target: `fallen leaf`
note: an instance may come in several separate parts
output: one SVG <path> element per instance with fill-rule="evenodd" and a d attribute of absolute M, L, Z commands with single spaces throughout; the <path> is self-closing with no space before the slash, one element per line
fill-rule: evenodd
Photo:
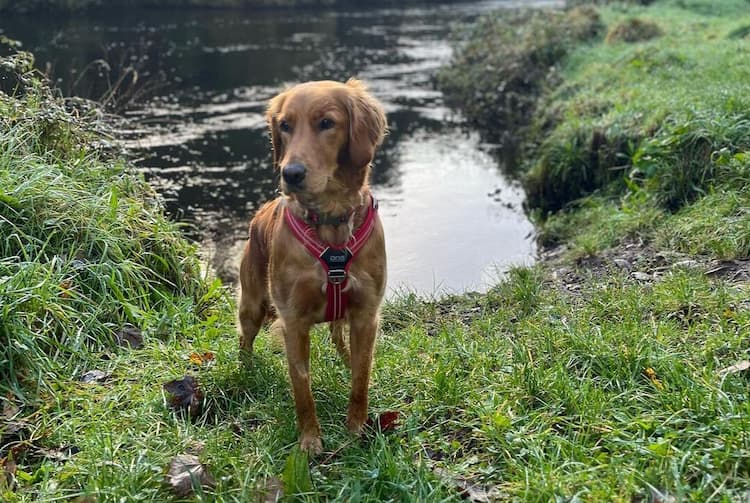
<path fill-rule="evenodd" d="M 649 367 L 644 370 L 644 373 L 655 387 L 660 390 L 664 390 L 664 385 L 660 379 L 658 379 L 657 375 L 654 369 Z"/>
<path fill-rule="evenodd" d="M 193 365 L 199 366 L 213 362 L 214 358 L 215 358 L 213 353 L 209 351 L 209 352 L 200 353 L 194 352 L 189 355 L 189 359 L 190 363 L 195 364 Z"/>
<path fill-rule="evenodd" d="M 74 455 L 80 452 L 80 448 L 74 445 L 70 445 L 49 449 L 38 447 L 35 451 L 36 454 L 50 460 L 64 462 L 70 459 Z"/>
<path fill-rule="evenodd" d="M 111 373 L 109 373 L 99 370 L 91 370 L 86 372 L 81 376 L 80 381 L 87 384 L 100 384 L 104 382 L 111 377 Z"/>
<path fill-rule="evenodd" d="M 284 498 L 284 490 L 282 481 L 276 477 L 267 477 L 261 482 L 258 494 L 257 503 L 276 503 L 280 501 Z"/>
<path fill-rule="evenodd" d="M 13 419 L 16 415 L 10 415 L 12 416 L 0 418 L 0 446 L 14 438 L 20 438 L 25 437 L 24 432 L 30 430 L 30 424 L 24 419 Z"/>
<path fill-rule="evenodd" d="M 3 421 L 9 421 L 13 419 L 20 413 L 20 409 L 17 404 L 13 400 L 12 395 L 9 395 L 7 399 L 3 401 L 2 414 L 0 417 Z"/>
<path fill-rule="evenodd" d="M 384 432 L 395 430 L 398 427 L 400 414 L 398 411 L 385 411 L 378 416 L 375 420 L 368 418 L 366 425 L 379 431 Z"/>
<path fill-rule="evenodd" d="M 128 346 L 132 349 L 138 349 L 142 347 L 143 341 L 141 330 L 131 325 L 126 325 L 118 331 L 115 335 L 118 346 L 124 347 Z"/>
<path fill-rule="evenodd" d="M 724 376 L 733 374 L 745 371 L 750 369 L 750 361 L 744 360 L 725 368 L 719 371 L 719 375 L 723 377 Z"/>
<path fill-rule="evenodd" d="M 202 488 L 211 488 L 215 487 L 215 480 L 208 472 L 205 466 L 199 460 L 196 456 L 189 454 L 181 454 L 174 457 L 170 462 L 167 475 L 167 482 L 174 493 L 179 497 L 186 497 L 191 494 L 197 489 Z"/>
<path fill-rule="evenodd" d="M 0 459 L 0 493 L 6 490 L 13 491 L 15 486 L 15 478 L 17 466 L 14 460 L 10 458 Z"/>
<path fill-rule="evenodd" d="M 499 495 L 495 494 L 491 491 L 462 477 L 456 475 L 440 467 L 436 467 L 432 470 L 438 477 L 456 487 L 463 498 L 473 502 L 482 503 L 487 503 L 497 500 Z"/>
<path fill-rule="evenodd" d="M 676 503 L 675 497 L 671 495 L 665 490 L 661 490 L 649 484 L 648 485 L 651 495 L 651 501 L 654 503 Z"/>
<path fill-rule="evenodd" d="M 73 288 L 73 281 L 70 279 L 66 279 L 61 282 L 59 286 L 61 290 L 60 295 L 63 298 L 71 298 L 71 291 Z"/>
<path fill-rule="evenodd" d="M 182 411 L 187 411 L 191 417 L 195 417 L 200 414 L 204 395 L 199 388 L 197 380 L 191 376 L 187 376 L 182 379 L 174 380 L 164 384 L 164 389 L 171 395 L 169 399 L 170 406 L 175 410 Z"/>
<path fill-rule="evenodd" d="M 186 453 L 191 454 L 198 456 L 204 450 L 205 446 L 205 442 L 197 440 L 193 440 L 195 441 L 191 441 L 187 448 Z"/>

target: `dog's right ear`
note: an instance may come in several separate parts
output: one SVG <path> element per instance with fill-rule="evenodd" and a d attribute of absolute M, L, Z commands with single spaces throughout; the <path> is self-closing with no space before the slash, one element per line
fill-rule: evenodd
<path fill-rule="evenodd" d="M 360 81 L 352 78 L 346 82 L 349 99 L 347 103 L 350 124 L 349 139 L 349 160 L 353 168 L 362 169 L 370 165 L 375 153 L 376 148 L 381 144 L 387 131 L 387 121 L 382 106 L 367 90 L 366 86 Z"/>
<path fill-rule="evenodd" d="M 279 129 L 278 120 L 278 116 L 281 111 L 284 102 L 286 98 L 286 93 L 280 93 L 269 101 L 269 104 L 266 113 L 266 119 L 272 143 L 273 163 L 274 168 L 280 168 L 279 164 L 283 156 L 282 148 L 283 146 Z"/>

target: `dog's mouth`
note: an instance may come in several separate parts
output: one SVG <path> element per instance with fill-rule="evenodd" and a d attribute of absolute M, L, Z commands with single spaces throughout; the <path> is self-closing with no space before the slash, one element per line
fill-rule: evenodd
<path fill-rule="evenodd" d="M 328 190 L 330 178 L 328 177 L 314 179 L 310 178 L 305 180 L 298 184 L 292 184 L 282 179 L 280 186 L 281 192 L 285 195 L 290 196 L 294 196 L 298 199 L 307 199 L 311 200 L 315 199 Z"/>
<path fill-rule="evenodd" d="M 282 181 L 281 186 L 281 190 L 283 194 L 288 196 L 293 194 L 302 193 L 303 191 L 303 187 L 295 185 L 291 185 L 286 183 Z"/>

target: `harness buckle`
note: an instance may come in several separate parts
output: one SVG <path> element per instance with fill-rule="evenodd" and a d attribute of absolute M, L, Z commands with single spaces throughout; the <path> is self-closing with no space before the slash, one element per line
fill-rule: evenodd
<path fill-rule="evenodd" d="M 347 278 L 348 274 L 346 270 L 342 269 L 332 269 L 328 271 L 328 280 L 331 284 L 336 285 L 342 284 Z"/>

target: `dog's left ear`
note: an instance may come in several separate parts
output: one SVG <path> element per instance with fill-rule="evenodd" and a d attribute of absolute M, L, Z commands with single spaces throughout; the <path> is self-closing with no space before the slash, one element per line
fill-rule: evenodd
<path fill-rule="evenodd" d="M 364 168 L 370 164 L 375 154 L 375 150 L 382 142 L 387 130 L 387 123 L 385 114 L 379 102 L 367 92 L 366 87 L 361 81 L 354 79 L 349 79 L 346 83 L 349 93 L 347 106 L 350 124 L 349 133 L 348 159 L 352 167 L 356 169 Z"/>
<path fill-rule="evenodd" d="M 283 156 L 281 136 L 278 127 L 278 119 L 277 117 L 280 112 L 286 97 L 286 92 L 279 94 L 270 100 L 268 106 L 266 113 L 266 119 L 271 139 L 273 158 L 273 166 L 276 168 L 280 168 L 279 164 Z"/>

